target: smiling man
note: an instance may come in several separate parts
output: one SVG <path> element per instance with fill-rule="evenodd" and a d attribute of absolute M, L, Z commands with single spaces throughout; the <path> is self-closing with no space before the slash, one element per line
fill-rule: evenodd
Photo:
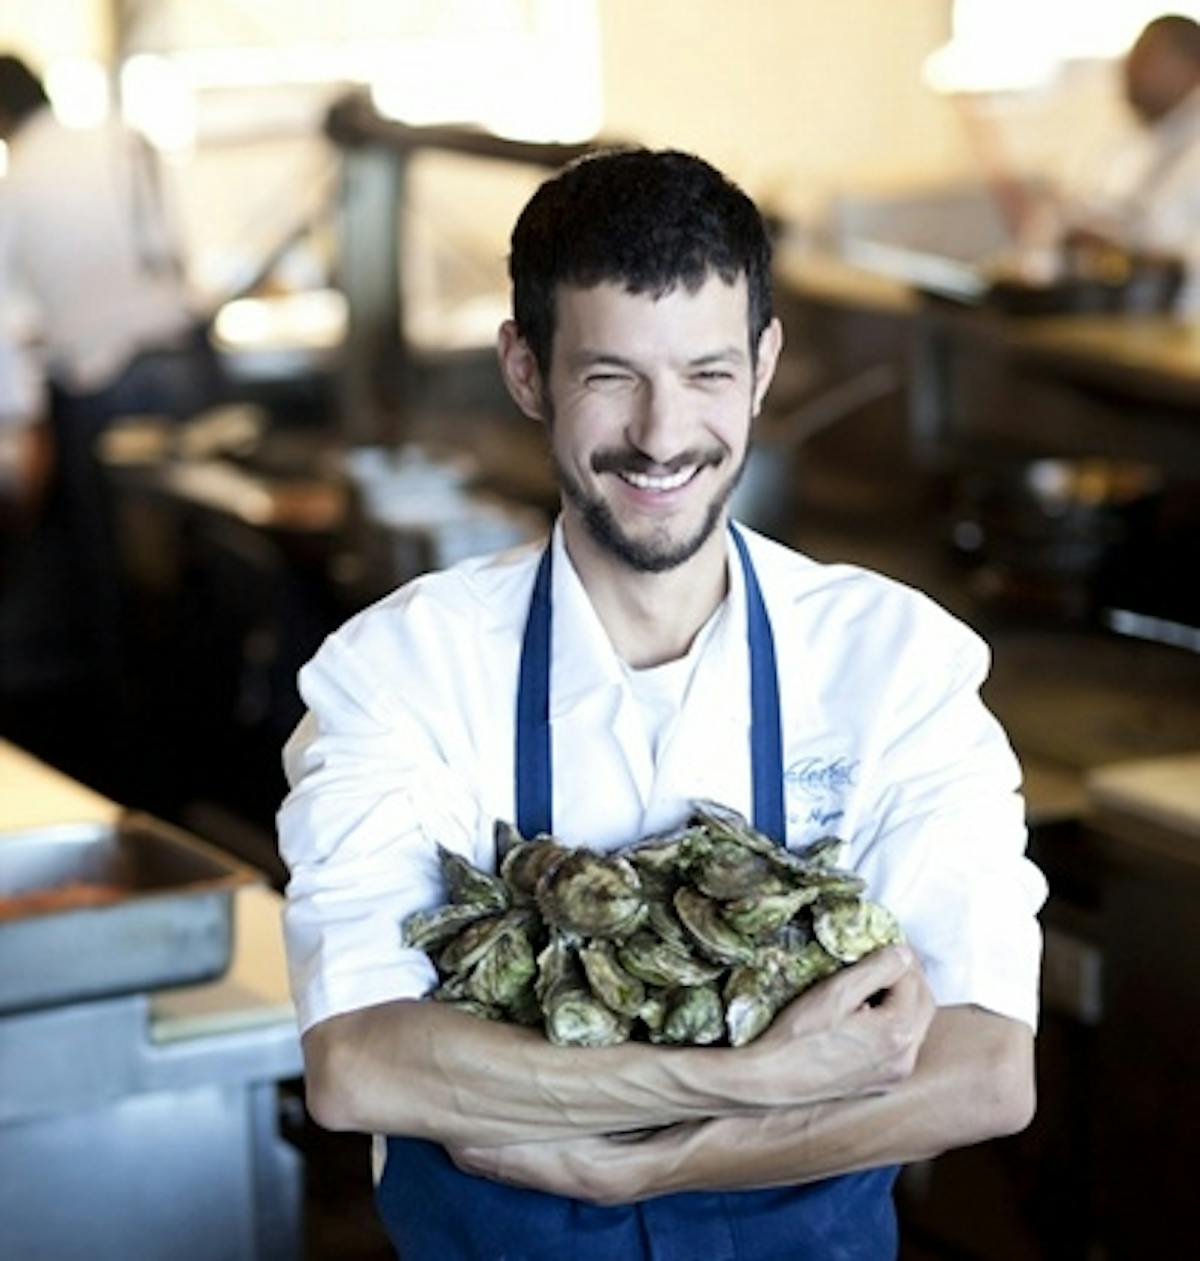
<path fill-rule="evenodd" d="M 610 282 L 587 289 L 564 287 L 556 296 L 558 351 L 546 387 L 514 322 L 503 327 L 501 351 L 505 374 L 525 412 L 549 423 L 555 466 L 567 503 L 567 532 L 577 548 L 592 544 L 636 571 L 660 573 L 678 567 L 711 542 L 745 461 L 751 422 L 766 391 L 779 350 L 779 325 L 774 322 L 758 336 L 760 354 L 747 329 L 747 288 L 743 277 L 731 283 L 710 275 L 694 293 L 682 287 L 651 301 Z M 581 538 L 577 518 L 591 538 Z"/>
<path fill-rule="evenodd" d="M 500 369 L 518 406 L 544 427 L 562 491 L 562 513 L 546 545 L 464 564 L 410 583 L 333 634 L 300 677 L 309 711 L 285 751 L 291 791 L 280 813 L 281 850 L 291 869 L 285 925 L 312 1111 L 321 1124 L 387 1136 L 377 1202 L 404 1260 L 697 1258 L 886 1261 L 898 1247 L 890 1192 L 898 1164 L 1020 1128 L 1031 1116 L 1042 878 L 1026 861 L 1018 769 L 1004 735 L 978 699 L 987 650 L 971 632 L 919 594 L 863 570 L 818 564 L 729 522 L 728 505 L 781 350 L 783 332 L 771 312 L 769 243 L 754 203 L 709 165 L 684 153 L 631 150 L 598 155 L 567 168 L 535 193 L 512 233 L 513 318 L 499 330 Z M 678 825 L 698 797 L 735 807 L 780 844 L 797 848 L 836 830 L 873 896 L 899 916 L 909 944 L 878 951 L 794 999 L 759 1040 L 738 1049 L 636 1044 L 584 1049 L 552 1046 L 539 1033 L 423 1001 L 437 980 L 429 959 L 401 945 L 398 925 L 410 912 L 439 904 L 438 843 L 492 869 L 496 819 L 603 851 Z"/>

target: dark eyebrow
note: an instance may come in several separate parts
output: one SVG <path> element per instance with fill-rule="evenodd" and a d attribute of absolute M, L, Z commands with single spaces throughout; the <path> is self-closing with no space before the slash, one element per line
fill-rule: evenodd
<path fill-rule="evenodd" d="M 616 354 L 589 350 L 585 348 L 570 357 L 569 363 L 572 368 L 583 368 L 597 366 L 607 366 L 620 368 L 631 372 L 636 370 L 634 362 Z"/>
<path fill-rule="evenodd" d="M 606 352 L 588 350 L 586 348 L 571 356 L 569 363 L 572 368 L 602 367 L 606 366 L 618 368 L 632 372 L 639 371 L 635 362 L 623 356 Z M 745 350 L 738 346 L 733 345 L 710 352 L 688 361 L 688 367 L 692 369 L 705 367 L 713 364 L 730 362 L 743 363 L 747 358 Z"/>
<path fill-rule="evenodd" d="M 740 363 L 745 362 L 747 357 L 744 349 L 736 345 L 732 345 L 717 351 L 711 352 L 689 361 L 689 367 L 700 368 L 713 364 L 731 362 Z"/>

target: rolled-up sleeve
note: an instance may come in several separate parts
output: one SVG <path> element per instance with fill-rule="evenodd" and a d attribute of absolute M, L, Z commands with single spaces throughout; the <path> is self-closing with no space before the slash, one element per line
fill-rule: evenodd
<path fill-rule="evenodd" d="M 469 852 L 479 825 L 479 805 L 459 774 L 452 773 L 425 721 L 404 703 L 340 634 L 330 638 L 300 674 L 300 691 L 309 710 L 284 749 L 284 764 L 290 788 L 278 814 L 279 849 L 289 871 L 284 923 L 292 991 L 302 1030 L 339 1013 L 402 998 L 420 997 L 435 983 L 435 971 L 424 952 L 403 947 L 399 928 L 406 915 L 441 901 L 435 842 Z"/>

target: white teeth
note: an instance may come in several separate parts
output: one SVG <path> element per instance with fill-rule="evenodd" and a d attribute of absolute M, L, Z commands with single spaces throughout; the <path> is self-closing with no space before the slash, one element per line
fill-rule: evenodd
<path fill-rule="evenodd" d="M 693 477 L 696 471 L 696 466 L 690 466 L 674 474 L 663 476 L 656 476 L 628 471 L 620 473 L 621 478 L 638 489 L 662 492 L 673 490 L 685 484 Z"/>

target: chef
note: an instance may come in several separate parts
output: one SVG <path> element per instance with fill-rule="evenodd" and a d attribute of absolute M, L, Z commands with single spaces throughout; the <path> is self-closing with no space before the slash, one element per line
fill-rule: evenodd
<path fill-rule="evenodd" d="M 300 676 L 308 711 L 284 752 L 291 790 L 279 813 L 281 851 L 290 868 L 285 928 L 312 1112 L 323 1126 L 389 1136 L 376 1196 L 391 1239 L 404 1259 L 838 1258 L 884 1261 L 898 1248 L 891 1189 L 898 1164 L 1023 1128 L 1031 1115 L 1042 877 L 1025 859 L 1018 767 L 1004 735 L 977 696 L 989 659 L 980 639 L 920 594 L 859 568 L 819 564 L 729 521 L 728 505 L 781 350 L 783 331 L 771 311 L 769 243 L 754 203 L 712 167 L 692 155 L 631 149 L 590 156 L 544 183 L 521 213 L 511 240 L 514 317 L 499 330 L 500 371 L 522 412 L 545 427 L 563 510 L 545 544 L 419 577 L 333 634 Z M 555 1047 L 536 1032 L 421 1001 L 437 981 L 429 958 L 400 944 L 400 921 L 442 901 L 436 844 L 492 869 L 494 820 L 605 851 L 682 822 L 697 797 L 721 801 L 791 848 L 835 832 L 850 843 L 850 863 L 903 924 L 908 943 L 880 950 L 795 999 L 758 1040 L 744 1047 Z"/>
<path fill-rule="evenodd" d="M 38 437 L 40 492 L 21 539 L 9 540 L 6 582 L 0 588 L 0 698 L 10 735 L 53 762 L 100 782 L 116 797 L 128 790 L 126 765 L 142 757 L 140 724 L 126 711 L 128 682 L 120 575 L 109 490 L 93 452 L 97 438 L 115 418 L 144 413 L 184 420 L 221 399 L 220 371 L 181 267 L 178 237 L 161 190 L 158 163 L 145 141 L 116 122 L 94 129 L 68 129 L 57 122 L 40 79 L 20 57 L 0 53 L 0 139 L 7 144 L 7 170 L 0 182 L 0 379 L 14 356 L 36 378 L 32 388 L 44 413 L 22 437 Z"/>
<path fill-rule="evenodd" d="M 1185 16 L 1169 15 L 1155 19 L 1144 28 L 1122 63 L 1122 83 L 1126 101 L 1139 124 L 1137 136 L 1105 153 L 1102 169 L 1068 209 L 1068 244 L 1084 256 L 1117 248 L 1131 257 L 1165 255 L 1179 259 L 1185 268 L 1184 286 L 1175 305 L 1177 310 L 1192 315 L 1200 310 L 1200 24 Z"/>

